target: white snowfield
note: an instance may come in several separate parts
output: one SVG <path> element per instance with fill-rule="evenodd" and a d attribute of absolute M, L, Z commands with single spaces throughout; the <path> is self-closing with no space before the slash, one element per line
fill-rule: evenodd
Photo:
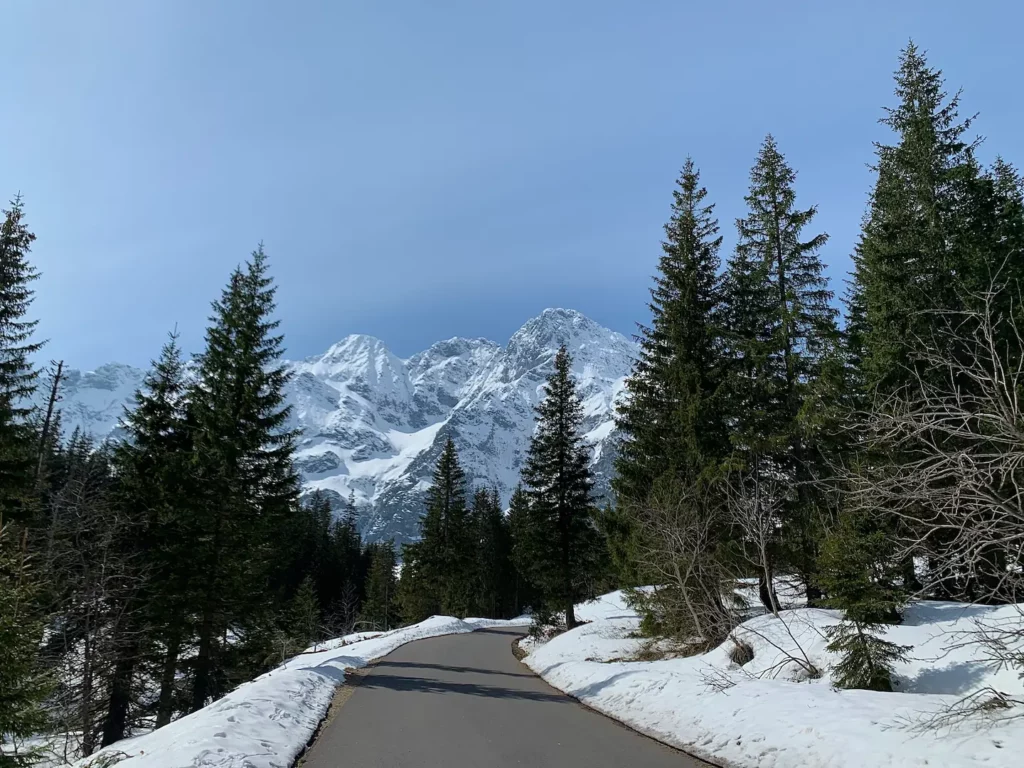
<path fill-rule="evenodd" d="M 385 633 L 360 633 L 326 643 L 331 650 L 304 653 L 248 683 L 201 710 L 150 733 L 117 743 L 75 763 L 76 768 L 117 766 L 121 768 L 289 768 L 303 750 L 326 713 L 337 687 L 343 682 L 346 668 L 361 668 L 410 641 L 443 635 L 465 633 L 486 627 L 528 624 L 528 619 L 498 620 L 435 616 L 415 625 Z"/>
<path fill-rule="evenodd" d="M 898 692 L 886 693 L 834 689 L 828 671 L 835 658 L 827 652 L 824 629 L 839 620 L 839 612 L 804 608 L 782 612 L 795 641 L 770 614 L 747 621 L 733 633 L 754 647 L 754 659 L 741 667 L 729 660 L 730 642 L 701 656 L 646 662 L 621 660 L 634 658 L 643 641 L 628 636 L 638 628 L 638 618 L 616 591 L 577 608 L 580 620 L 591 622 L 542 644 L 533 644 L 524 662 L 556 688 L 650 736 L 719 765 L 747 768 L 906 768 L 918 767 L 991 768 L 1024 765 L 1024 710 L 1020 707 L 971 718 L 961 726 L 922 730 L 922 723 L 972 692 L 990 688 L 1024 699 L 1024 683 L 1015 670 L 1000 669 L 985 660 L 977 646 L 956 647 L 978 619 L 1021 625 L 1024 606 L 985 607 L 943 602 L 923 602 L 908 607 L 905 624 L 890 629 L 887 640 L 912 647 L 909 662 L 897 667 Z M 823 676 L 811 681 L 801 665 L 787 660 L 788 655 L 800 657 L 797 642 Z"/>

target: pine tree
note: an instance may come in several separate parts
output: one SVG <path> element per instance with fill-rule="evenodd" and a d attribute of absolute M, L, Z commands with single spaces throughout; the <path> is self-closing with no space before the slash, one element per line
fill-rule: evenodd
<path fill-rule="evenodd" d="M 43 633 L 43 623 L 38 612 L 39 587 L 34 581 L 26 545 L 14 539 L 12 527 L 0 518 L 0 768 L 21 768 L 33 765 L 39 757 L 34 751 L 25 752 L 18 742 L 46 731 L 47 721 L 44 704 L 51 690 L 50 682 L 43 672 L 39 659 L 39 648 Z"/>
<path fill-rule="evenodd" d="M 842 516 L 840 525 L 826 540 L 821 551 L 819 581 L 828 596 L 827 606 L 844 610 L 844 621 L 828 629 L 829 651 L 842 657 L 833 670 L 835 683 L 840 687 L 885 691 L 892 691 L 891 677 L 893 664 L 905 660 L 909 647 L 895 645 L 881 637 L 887 624 L 897 623 L 906 597 L 901 581 L 901 566 L 895 558 L 892 532 L 880 529 L 875 521 L 858 514 L 848 512 Z"/>
<path fill-rule="evenodd" d="M 626 385 L 629 396 L 620 407 L 618 425 L 624 436 L 616 466 L 617 507 L 602 516 L 604 530 L 619 539 L 636 536 L 630 517 L 642 514 L 654 484 L 661 478 L 674 478 L 689 483 L 716 473 L 730 450 L 720 395 L 724 366 L 721 321 L 720 238 L 718 224 L 692 159 L 687 159 L 674 192 L 671 218 L 665 227 L 666 237 L 649 305 L 653 319 L 650 327 L 640 326 L 638 337 L 640 353 Z M 637 559 L 631 548 L 648 549 L 644 541 L 609 541 L 609 547 L 620 562 L 620 575 L 636 570 L 628 561 Z M 634 572 L 631 580 L 646 581 L 648 575 Z"/>
<path fill-rule="evenodd" d="M 638 358 L 626 383 L 628 396 L 619 409 L 618 425 L 624 436 L 616 465 L 617 504 L 599 517 L 620 575 L 636 586 L 662 580 L 663 568 L 685 567 L 678 561 L 663 563 L 663 538 L 679 534 L 679 529 L 665 530 L 666 518 L 652 516 L 652 492 L 659 487 L 686 488 L 703 496 L 709 483 L 718 476 L 731 451 L 721 392 L 727 361 L 723 339 L 723 314 L 719 251 L 722 237 L 693 162 L 688 158 L 675 189 L 671 217 L 665 228 L 666 236 L 649 306 L 653 318 L 650 327 L 640 326 Z M 704 603 L 705 593 L 680 595 L 674 586 L 666 586 L 650 599 L 642 601 L 640 593 L 633 593 L 637 606 L 647 614 L 645 625 L 680 626 L 667 616 L 669 605 Z M 697 507 L 710 516 L 715 514 L 714 505 L 702 504 Z M 717 540 L 725 537 L 724 526 L 714 525 Z"/>
<path fill-rule="evenodd" d="M 737 221 L 739 242 L 726 274 L 727 332 L 733 362 L 727 386 L 733 444 L 745 461 L 747 471 L 761 478 L 787 476 L 790 488 L 782 538 L 773 546 L 775 559 L 786 557 L 808 586 L 808 598 L 815 599 L 813 571 L 817 553 L 814 519 L 820 505 L 809 482 L 820 474 L 818 454 L 808 437 L 813 433 L 803 421 L 806 403 L 828 361 L 837 358 L 839 335 L 836 323 L 837 315 L 818 252 L 828 239 L 824 233 L 803 240 L 803 231 L 812 222 L 817 208 L 796 209 L 795 176 L 770 134 L 764 141 L 751 174 L 747 216 Z M 771 600 L 769 585 L 762 582 L 762 597 Z"/>
<path fill-rule="evenodd" d="M 402 549 L 402 565 L 400 579 L 397 588 L 397 600 L 401 617 L 407 623 L 417 623 L 439 612 L 437 600 L 437 591 L 429 578 L 430 570 L 425 564 L 423 553 L 423 541 L 403 544 Z"/>
<path fill-rule="evenodd" d="M 602 552 L 594 518 L 593 481 L 587 448 L 583 443 L 581 431 L 583 414 L 581 401 L 570 376 L 571 358 L 564 345 L 554 357 L 554 370 L 544 388 L 544 399 L 536 408 L 537 427 L 531 441 L 522 479 L 529 502 L 528 524 L 518 543 L 520 563 L 530 568 L 530 577 L 547 606 L 564 610 L 566 626 L 570 629 L 576 626 L 574 606 L 579 599 L 590 596 L 595 578 L 600 571 Z"/>
<path fill-rule="evenodd" d="M 616 489 L 622 505 L 642 504 L 654 481 L 667 471 L 693 478 L 723 461 L 730 449 L 719 396 L 724 362 L 720 323 L 721 298 L 718 222 L 713 216 L 713 206 L 704 203 L 707 195 L 691 158 L 687 159 L 673 195 L 672 215 L 665 229 L 666 235 L 649 306 L 652 316 L 651 326 L 640 326 L 638 337 L 640 352 L 626 385 L 628 396 L 620 407 L 616 424 L 624 436 L 616 466 Z"/>
<path fill-rule="evenodd" d="M 912 41 L 901 53 L 899 67 L 895 75 L 897 106 L 888 109 L 880 122 L 898 135 L 896 144 L 876 144 L 876 181 L 856 256 L 857 294 L 863 297 L 865 323 L 865 370 L 868 389 L 891 393 L 910 383 L 916 366 L 912 356 L 915 345 L 932 342 L 939 312 L 956 311 L 962 307 L 962 296 L 957 285 L 957 275 L 977 274 L 976 250 L 965 241 L 973 229 L 968 219 L 972 199 L 971 188 L 977 176 L 972 145 L 964 139 L 971 122 L 958 117 L 960 93 L 949 98 L 943 89 L 942 72 L 928 66 L 924 55 Z"/>
<path fill-rule="evenodd" d="M 530 498 L 520 483 L 514 490 L 510 500 L 507 523 L 510 537 L 510 558 L 513 571 L 512 580 L 512 593 L 513 615 L 520 615 L 526 608 L 540 608 L 537 604 L 539 592 L 530 579 L 533 564 L 532 560 L 533 550 L 530 506 Z"/>
<path fill-rule="evenodd" d="M 422 538 L 419 548 L 412 550 L 424 582 L 422 586 L 427 597 L 422 604 L 430 603 L 443 614 L 465 617 L 469 611 L 472 589 L 473 553 L 473 537 L 465 497 L 465 479 L 453 440 L 449 438 L 446 442 L 433 475 L 433 483 L 427 493 L 427 511 L 421 523 Z"/>
<path fill-rule="evenodd" d="M 971 341 L 949 331 L 964 311 L 979 310 L 986 294 L 1004 284 L 1012 287 L 998 300 L 1007 319 L 1019 303 L 1016 285 L 1023 276 L 1018 250 L 1022 245 L 1018 182 L 1010 168 L 1000 163 L 989 173 L 981 171 L 974 154 L 976 144 L 965 137 L 972 121 L 959 117 L 960 93 L 947 95 L 941 71 L 929 66 L 924 54 L 912 41 L 902 52 L 895 76 L 897 104 L 879 121 L 896 135 L 893 144 L 876 144 L 876 179 L 855 260 L 855 292 L 862 304 L 863 374 L 866 407 L 869 398 L 899 408 L 912 406 L 921 395 L 922 385 L 940 384 L 945 373 L 923 362 L 921 351 L 938 347 L 941 355 L 956 360 L 973 360 L 976 354 Z M 887 463 L 909 462 L 905 446 L 885 446 Z M 998 580 L 1000 547 L 979 560 L 995 563 L 981 578 Z M 948 582 L 938 585 L 941 596 L 953 597 L 965 586 Z M 1012 345 L 1012 324 L 1004 323 L 1001 344 L 1007 351 Z M 916 579 L 911 558 L 904 562 L 905 582 L 910 586 Z M 882 510 L 876 523 L 882 530 L 893 527 Z M 957 385 L 966 396 L 975 385 L 963 379 Z"/>
<path fill-rule="evenodd" d="M 293 650 L 297 653 L 310 646 L 321 637 L 321 605 L 318 598 L 313 578 L 308 577 L 304 579 L 291 602 L 288 619 L 288 632 Z"/>
<path fill-rule="evenodd" d="M 493 618 L 505 618 L 510 610 L 511 593 L 510 584 L 514 581 L 511 569 L 511 545 L 508 527 L 502 509 L 500 495 L 496 489 L 480 488 L 474 495 L 470 522 L 474 540 L 474 592 L 471 612 L 477 616 Z"/>
<path fill-rule="evenodd" d="M 199 615 L 197 652 L 192 683 L 191 711 L 196 711 L 225 688 L 224 668 L 219 661 L 220 639 L 228 627 L 266 609 L 262 591 L 275 561 L 273 554 L 297 504 L 298 479 L 291 461 L 295 434 L 287 429 L 289 410 L 284 404 L 284 387 L 290 376 L 280 362 L 284 339 L 275 333 L 280 321 L 272 319 L 275 293 L 261 246 L 244 267 L 235 270 L 219 301 L 214 302 L 204 353 L 198 358 L 198 379 L 188 395 L 194 438 L 193 472 L 197 481 L 197 513 L 193 522 L 199 532 L 194 555 L 195 566 L 203 575 L 195 608 Z"/>
<path fill-rule="evenodd" d="M 396 556 L 393 540 L 383 541 L 368 545 L 370 564 L 366 590 L 366 599 L 363 605 L 362 620 L 374 629 L 386 631 L 397 626 L 400 620 L 399 604 L 397 599 Z"/>
<path fill-rule="evenodd" d="M 10 521 L 26 520 L 31 512 L 31 495 L 37 463 L 35 450 L 38 438 L 29 418 L 32 409 L 28 404 L 35 392 L 37 375 L 30 358 L 42 347 L 41 343 L 31 341 L 37 322 L 26 317 L 35 294 L 30 286 L 39 276 L 27 259 L 35 236 L 25 225 L 23 206 L 19 197 L 12 201 L 10 209 L 3 212 L 4 220 L 0 230 L 0 514 Z"/>
<path fill-rule="evenodd" d="M 1018 287 L 1024 283 L 1024 259 L 1020 258 L 1024 250 L 1024 180 L 1015 167 L 998 157 L 989 170 L 978 174 L 973 185 L 973 213 L 974 238 L 979 244 L 980 255 L 977 261 L 978 274 L 968 275 L 964 292 L 970 310 L 982 311 L 985 297 L 993 302 L 992 313 L 1003 320 L 995 330 L 999 336 L 997 342 L 1008 356 L 1024 353 L 1013 327 L 1014 322 L 1020 328 L 1024 317 L 1024 309 Z"/>
<path fill-rule="evenodd" d="M 345 503 L 341 518 L 334 522 L 331 529 L 331 541 L 334 553 L 332 558 L 336 569 L 336 583 L 331 599 L 327 605 L 327 609 L 331 626 L 336 628 L 340 635 L 350 630 L 356 619 L 361 602 L 365 592 L 365 575 L 361 567 L 362 557 L 362 543 L 357 524 L 357 512 L 354 497 L 351 493 L 349 498 Z"/>
<path fill-rule="evenodd" d="M 187 466 L 191 448 L 184 407 L 184 367 L 176 336 L 173 332 L 134 397 L 134 408 L 126 409 L 122 424 L 126 438 L 114 450 L 113 463 L 117 477 L 117 505 L 132 519 L 139 534 L 124 542 L 127 554 L 139 562 L 141 586 L 130 596 L 133 604 L 124 606 L 125 615 L 132 618 L 118 647 L 108 709 L 104 720 L 103 746 L 127 736 L 129 709 L 137 693 L 136 671 L 145 643 L 152 643 L 160 686 L 157 717 L 158 727 L 168 723 L 172 715 L 180 649 L 188 634 L 188 593 L 191 577 L 189 532 L 186 524 L 189 494 Z"/>

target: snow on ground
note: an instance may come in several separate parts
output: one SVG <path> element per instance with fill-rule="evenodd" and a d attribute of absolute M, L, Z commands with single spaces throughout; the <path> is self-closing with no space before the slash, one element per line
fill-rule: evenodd
<path fill-rule="evenodd" d="M 1024 749 L 1024 710 L 1009 710 L 938 731 L 919 727 L 928 716 L 940 712 L 968 694 L 990 687 L 1020 698 L 1024 696 L 1024 682 L 1015 671 L 997 668 L 980 657 L 977 645 L 957 647 L 977 619 L 993 622 L 1021 622 L 1021 606 L 987 607 L 926 601 L 909 606 L 904 624 L 888 630 L 887 640 L 914 647 L 907 662 L 896 667 L 896 694 L 834 689 L 828 671 L 835 658 L 826 651 L 825 629 L 839 620 L 839 612 L 802 608 L 783 612 L 784 624 L 769 614 L 743 622 L 732 634 L 753 646 L 754 658 L 741 667 L 730 660 L 731 642 L 700 656 L 652 661 L 627 661 L 640 651 L 644 641 L 632 637 L 640 622 L 618 591 L 576 608 L 581 620 L 590 622 L 543 643 L 526 643 L 525 663 L 555 687 L 646 734 L 721 765 L 755 768 L 898 768 L 922 767 L 975 768 L 1019 765 Z M 823 671 L 821 678 L 811 680 L 806 663 L 791 661 L 792 656 Z"/>
<path fill-rule="evenodd" d="M 506 621 L 435 616 L 418 624 L 381 634 L 361 633 L 325 643 L 328 649 L 300 654 L 201 710 L 150 733 L 115 744 L 75 764 L 79 768 L 105 768 L 115 764 L 121 768 L 288 768 L 302 752 L 327 710 L 338 686 L 343 682 L 346 668 L 361 668 L 410 641 L 443 635 L 463 633 L 486 627 L 525 624 L 528 619 Z"/>

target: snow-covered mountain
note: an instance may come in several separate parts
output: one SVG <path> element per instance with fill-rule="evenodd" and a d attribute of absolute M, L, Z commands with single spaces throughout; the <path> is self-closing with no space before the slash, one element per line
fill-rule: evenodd
<path fill-rule="evenodd" d="M 485 339 L 451 338 L 407 359 L 398 358 L 378 339 L 363 335 L 347 336 L 321 355 L 287 364 L 294 374 L 288 388 L 293 426 L 301 429 L 296 458 L 307 492 L 319 487 L 337 502 L 354 492 L 364 535 L 371 540 L 393 537 L 399 542 L 415 539 L 432 470 L 445 439 L 453 437 L 471 485 L 497 485 L 506 502 L 517 481 L 534 423 L 532 415 L 559 346 L 565 344 L 573 356 L 573 373 L 584 401 L 586 437 L 592 448 L 599 493 L 606 492 L 614 453 L 613 404 L 622 391 L 636 349 L 631 341 L 573 310 L 548 309 L 522 326 L 504 346 Z M 80 428 L 100 437 L 115 433 L 122 408 L 142 380 L 144 370 L 111 363 L 91 372 L 70 371 L 61 404 L 64 430 Z"/>

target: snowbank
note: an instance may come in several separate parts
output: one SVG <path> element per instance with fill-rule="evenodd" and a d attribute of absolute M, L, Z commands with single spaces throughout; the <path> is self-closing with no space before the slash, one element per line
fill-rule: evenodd
<path fill-rule="evenodd" d="M 485 627 L 524 624 L 524 619 L 505 621 L 434 616 L 416 625 L 369 637 L 356 635 L 327 642 L 327 650 L 302 653 L 277 668 L 242 686 L 205 708 L 146 735 L 122 741 L 74 764 L 79 768 L 114 765 L 125 768 L 284 768 L 291 765 L 310 739 L 329 706 L 337 687 L 343 682 L 346 668 L 360 668 L 413 640 L 469 632 Z"/>
<path fill-rule="evenodd" d="M 733 635 L 752 645 L 754 658 L 741 667 L 730 660 L 731 641 L 705 655 L 648 662 L 624 661 L 635 657 L 643 642 L 630 636 L 640 623 L 618 592 L 578 608 L 580 617 L 590 623 L 532 647 L 524 662 L 558 689 L 652 737 L 722 765 L 763 768 L 903 768 L 916 766 L 968 768 L 1018 765 L 1024 750 L 1024 711 L 1010 710 L 940 731 L 920 729 L 921 722 L 967 695 L 989 687 L 1024 698 L 1024 681 L 1012 670 L 1000 669 L 982 659 L 977 646 L 956 647 L 977 620 L 1019 622 L 1022 616 L 1015 605 L 997 608 L 933 602 L 911 605 L 903 625 L 890 629 L 887 640 L 913 646 L 908 663 L 897 666 L 896 693 L 838 690 L 832 687 L 828 671 L 835 659 L 826 649 L 825 629 L 839 620 L 838 612 L 804 608 L 783 612 L 788 629 L 771 615 L 754 618 L 739 626 Z M 805 665 L 789 659 L 804 658 L 825 674 L 812 680 Z"/>

